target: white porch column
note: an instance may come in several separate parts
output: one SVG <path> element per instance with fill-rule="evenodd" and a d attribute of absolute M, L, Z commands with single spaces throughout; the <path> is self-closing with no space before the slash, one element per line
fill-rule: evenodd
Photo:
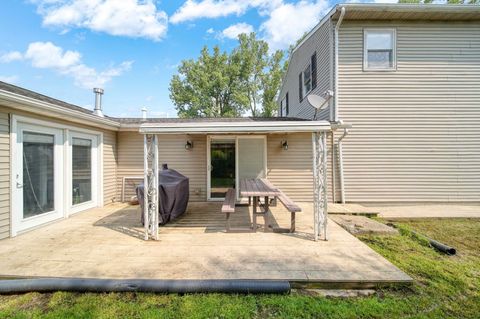
<path fill-rule="evenodd" d="M 145 134 L 144 137 L 144 224 L 145 232 L 144 239 L 146 240 L 150 239 L 158 240 L 158 225 L 159 221 L 158 192 L 159 182 L 158 155 L 158 139 L 157 135 L 149 135 Z"/>
<path fill-rule="evenodd" d="M 313 184 L 314 192 L 314 238 L 317 242 L 321 232 L 325 240 L 327 240 L 327 218 L 328 220 L 327 211 L 327 159 L 326 132 L 316 132 L 312 133 L 313 168 L 314 186 Z"/>

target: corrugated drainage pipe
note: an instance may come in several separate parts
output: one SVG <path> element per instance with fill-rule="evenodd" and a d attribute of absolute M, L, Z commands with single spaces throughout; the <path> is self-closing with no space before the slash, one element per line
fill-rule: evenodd
<path fill-rule="evenodd" d="M 290 292 L 291 287 L 289 281 L 277 280 L 148 280 L 144 279 L 138 280 L 96 279 L 64 278 L 45 278 L 43 279 L 24 279 L 0 280 L 0 294 L 14 294 L 32 292 L 50 292 L 59 291 L 82 292 L 140 292 L 163 293 L 224 293 L 255 294 L 259 293 L 266 294 L 285 294 Z"/>

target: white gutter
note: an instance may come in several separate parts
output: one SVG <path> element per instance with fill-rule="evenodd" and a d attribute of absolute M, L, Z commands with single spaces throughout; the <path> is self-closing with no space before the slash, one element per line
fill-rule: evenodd
<path fill-rule="evenodd" d="M 339 62 L 338 55 L 339 41 L 338 39 L 339 29 L 344 17 L 346 11 L 345 7 L 341 7 L 341 11 L 340 16 L 336 24 L 335 29 L 335 38 L 334 42 L 335 46 L 334 59 L 335 57 L 334 64 L 334 91 L 335 89 L 334 96 L 334 117 L 333 121 L 338 123 L 338 66 Z"/>
<path fill-rule="evenodd" d="M 85 113 L 60 106 L 47 102 L 28 97 L 18 94 L 3 90 L 0 90 L 0 99 L 1 105 L 25 111 L 48 116 L 86 125 L 116 130 L 120 127 L 120 123 L 109 119 L 91 114 Z"/>
<path fill-rule="evenodd" d="M 331 127 L 329 121 L 255 121 L 249 122 L 241 121 L 233 122 L 188 122 L 166 123 L 145 123 L 140 126 L 139 132 L 145 134 L 180 134 L 203 133 L 274 133 L 297 132 L 309 132 L 330 131 Z"/>

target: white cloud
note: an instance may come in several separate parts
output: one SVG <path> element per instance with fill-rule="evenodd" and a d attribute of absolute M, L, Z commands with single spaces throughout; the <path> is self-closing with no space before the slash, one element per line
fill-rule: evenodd
<path fill-rule="evenodd" d="M 81 59 L 81 56 L 79 52 L 67 50 L 65 53 L 63 49 L 57 46 L 50 42 L 35 42 L 30 44 L 25 54 L 25 58 L 31 60 L 32 66 L 39 68 L 55 68 L 62 69 L 70 67 L 78 64 Z"/>
<path fill-rule="evenodd" d="M 227 0 L 223 1 L 215 0 L 187 0 L 173 15 L 170 20 L 173 24 L 203 18 L 214 18 L 235 15 L 239 16 L 251 9 L 256 9 L 259 14 L 267 19 L 261 24 L 260 29 L 261 36 L 268 42 L 271 50 L 288 48 L 291 44 L 295 44 L 300 37 L 316 25 L 327 11 L 329 4 L 328 0 L 302 0 L 295 3 L 289 2 L 285 0 Z M 239 23 L 226 29 L 217 36 L 219 38 L 234 38 L 241 32 L 237 32 Z M 206 31 L 209 34 L 213 33 L 213 29 Z M 248 32 L 254 29 L 243 29 Z"/>
<path fill-rule="evenodd" d="M 4 76 L 0 75 L 0 81 L 10 83 L 16 83 L 19 79 L 19 77 L 15 75 L 11 76 Z"/>
<path fill-rule="evenodd" d="M 253 32 L 254 30 L 253 26 L 246 23 L 238 23 L 228 27 L 222 31 L 220 36 L 223 38 L 237 39 L 238 35 L 244 33 L 248 33 L 246 34 Z"/>
<path fill-rule="evenodd" d="M 203 0 L 199 1 L 195 0 L 188 0 L 170 17 L 170 22 L 175 24 L 183 22 L 195 20 L 201 18 L 210 18 L 225 17 L 231 15 L 236 15 L 238 16 L 243 14 L 248 10 L 252 8 L 258 8 L 262 12 L 271 6 L 273 6 L 282 1 L 280 0 L 226 0 L 222 1 L 216 0 Z"/>
<path fill-rule="evenodd" d="M 158 41 L 166 34 L 168 22 L 167 14 L 163 11 L 158 9 L 153 0 L 41 0 L 31 0 L 38 5 L 38 12 L 43 16 L 43 25 L 58 27 L 62 28 L 62 32 L 69 28 L 87 28 L 94 31 L 103 32 L 113 35 L 152 39 Z"/>
<path fill-rule="evenodd" d="M 100 72 L 93 68 L 82 63 L 80 53 L 76 51 L 66 50 L 57 46 L 50 42 L 35 42 L 30 44 L 24 55 L 18 52 L 21 59 L 29 60 L 34 68 L 52 69 L 61 74 L 72 77 L 77 86 L 84 88 L 102 87 L 114 78 L 119 76 L 130 69 L 133 61 L 126 61 L 116 66 L 113 66 L 105 70 Z"/>
<path fill-rule="evenodd" d="M 9 63 L 15 61 L 22 60 L 23 58 L 21 52 L 15 51 L 10 51 L 12 52 L 8 52 L 0 56 L 0 63 Z"/>
<path fill-rule="evenodd" d="M 209 28 L 206 32 L 207 34 L 211 34 L 215 33 L 215 30 L 213 28 Z"/>
<path fill-rule="evenodd" d="M 320 20 L 329 8 L 329 3 L 325 0 L 309 1 L 303 0 L 296 3 L 284 3 L 271 11 L 268 18 L 260 27 L 264 38 L 269 44 L 270 50 L 285 49 L 296 42 L 306 32 L 312 29 Z"/>

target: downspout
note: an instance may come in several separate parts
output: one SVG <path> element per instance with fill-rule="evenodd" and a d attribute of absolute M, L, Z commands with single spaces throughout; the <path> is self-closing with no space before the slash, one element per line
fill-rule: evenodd
<path fill-rule="evenodd" d="M 334 91 L 335 89 L 334 96 L 334 122 L 337 123 L 338 121 L 338 66 L 339 62 L 338 55 L 338 39 L 339 29 L 344 17 L 345 13 L 345 7 L 342 7 L 341 10 L 340 16 L 336 24 L 335 29 L 334 41 L 335 46 L 334 55 L 334 69 L 335 73 L 334 80 Z"/>
<path fill-rule="evenodd" d="M 345 205 L 345 197 L 344 184 L 343 163 L 343 152 L 342 141 L 348 134 L 348 129 L 345 128 L 344 131 L 343 135 L 338 139 L 338 147 L 339 167 L 339 175 L 340 183 L 341 199 L 341 203 Z"/>
<path fill-rule="evenodd" d="M 334 122 L 337 123 L 339 122 L 338 115 L 338 71 L 339 59 L 338 55 L 339 49 L 339 29 L 344 17 L 346 11 L 345 7 L 341 7 L 340 15 L 335 27 L 334 42 L 335 47 L 334 54 L 334 91 L 335 89 L 334 98 Z M 338 143 L 339 172 L 341 198 L 341 202 L 344 204 L 345 202 L 344 182 L 343 165 L 343 156 L 342 141 L 348 133 L 348 129 L 344 129 L 343 135 L 339 138 Z M 335 179 L 333 174 L 332 185 Z M 332 163 L 334 163 L 333 157 L 332 153 Z M 335 171 L 334 166 L 331 170 Z M 334 190 L 335 193 L 335 187 Z"/>

